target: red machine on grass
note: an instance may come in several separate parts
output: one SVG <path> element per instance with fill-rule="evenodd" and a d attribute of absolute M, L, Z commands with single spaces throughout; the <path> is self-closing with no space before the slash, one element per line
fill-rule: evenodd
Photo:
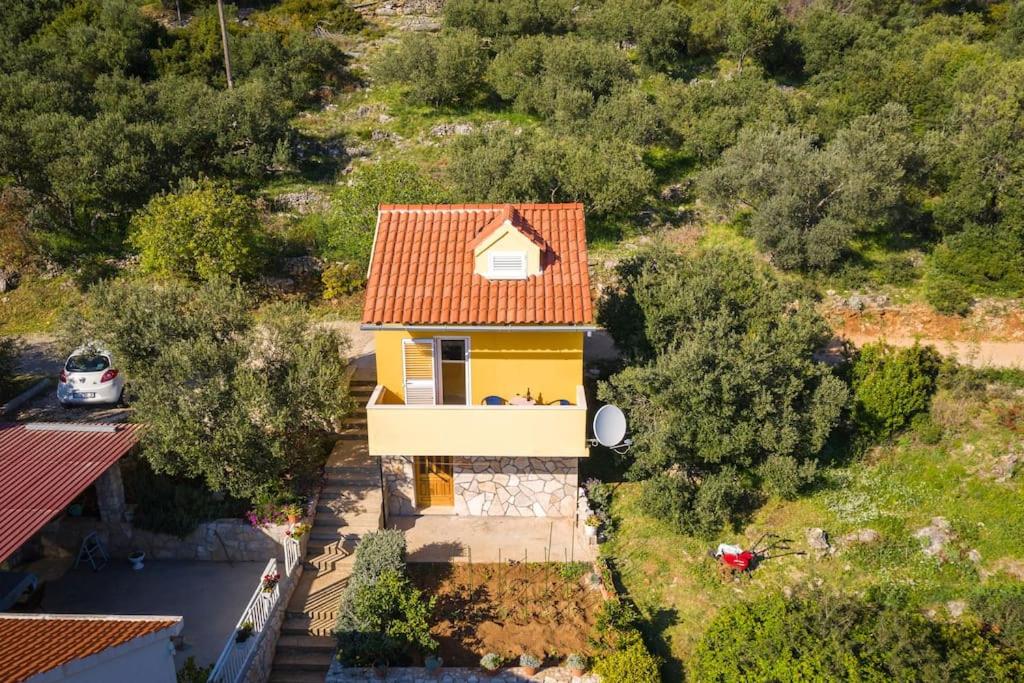
<path fill-rule="evenodd" d="M 745 550 L 739 546 L 722 543 L 714 550 L 709 551 L 709 555 L 718 560 L 723 573 L 735 575 L 740 574 L 748 574 L 766 560 L 789 555 L 805 555 L 805 551 L 791 551 L 790 546 L 791 540 L 782 538 L 772 533 L 764 533 L 750 548 Z"/>

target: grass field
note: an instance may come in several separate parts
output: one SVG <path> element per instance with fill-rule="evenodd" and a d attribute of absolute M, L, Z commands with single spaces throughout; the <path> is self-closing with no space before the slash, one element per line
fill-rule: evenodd
<path fill-rule="evenodd" d="M 946 392 L 936 397 L 932 415 L 947 432 L 930 445 L 913 433 L 870 453 L 863 461 L 827 470 L 817 491 L 797 501 L 772 500 L 759 510 L 746 528 L 711 541 L 676 533 L 666 522 L 646 516 L 639 508 L 639 484 L 625 482 L 617 487 L 612 510 L 619 527 L 604 550 L 613 559 L 625 588 L 645 614 L 649 639 L 659 653 L 668 660 L 666 680 L 681 680 L 684 663 L 716 611 L 731 602 L 809 584 L 859 592 L 872 585 L 906 593 L 915 605 L 943 613 L 945 602 L 966 598 L 984 581 L 1007 573 L 1024 579 L 1024 492 L 1018 463 L 1017 476 L 998 482 L 999 458 L 1016 452 L 1024 462 L 1024 395 L 1016 389 L 992 386 L 968 398 Z M 789 556 L 766 562 L 749 577 L 737 580 L 723 579 L 706 551 L 720 540 L 748 545 L 768 531 L 793 539 L 793 549 L 806 549 L 806 531 L 816 526 L 825 529 L 834 541 L 849 532 L 870 527 L 881 535 L 878 543 L 844 546 L 833 556 Z M 946 546 L 944 561 L 923 554 L 923 543 L 912 535 L 938 515 L 947 519 L 955 537 Z M 979 563 L 967 557 L 972 549 L 981 554 Z"/>

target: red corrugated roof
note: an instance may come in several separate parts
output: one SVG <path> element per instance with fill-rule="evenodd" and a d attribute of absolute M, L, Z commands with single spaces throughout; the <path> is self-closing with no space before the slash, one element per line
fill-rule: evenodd
<path fill-rule="evenodd" d="M 138 442 L 137 424 L 103 425 L 114 430 L 109 432 L 77 431 L 75 425 L 57 426 L 46 431 L 36 430 L 22 423 L 0 425 L 0 561 L 4 560 L 65 508 L 83 491 Z"/>
<path fill-rule="evenodd" d="M 82 659 L 146 635 L 157 633 L 181 623 L 181 617 L 132 617 L 27 615 L 0 615 L 0 680 L 4 683 L 19 683 L 78 659 Z M 145 680 L 151 672 L 139 671 L 139 680 Z M 168 637 L 177 633 L 168 632 Z"/>
<path fill-rule="evenodd" d="M 588 267 L 583 204 L 559 204 L 380 205 L 363 315 L 363 324 L 425 325 L 591 325 L 594 321 Z M 474 245 L 479 237 L 497 227 L 509 218 L 518 229 L 544 249 L 541 274 L 522 280 L 491 280 L 474 273 Z"/>

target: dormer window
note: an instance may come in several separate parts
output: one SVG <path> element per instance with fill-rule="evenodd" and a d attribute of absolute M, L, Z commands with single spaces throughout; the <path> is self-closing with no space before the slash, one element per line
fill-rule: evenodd
<path fill-rule="evenodd" d="M 505 251 L 503 252 L 495 252 L 488 254 L 489 260 L 489 270 L 486 276 L 490 279 L 498 279 L 515 280 L 527 278 L 527 257 L 525 252 L 518 252 Z"/>
<path fill-rule="evenodd" d="M 475 273 L 490 280 L 524 280 L 530 277 L 540 275 L 543 269 L 542 258 L 546 246 L 542 238 L 525 222 L 520 214 L 511 205 L 507 205 L 485 225 L 469 244 L 473 251 Z"/>

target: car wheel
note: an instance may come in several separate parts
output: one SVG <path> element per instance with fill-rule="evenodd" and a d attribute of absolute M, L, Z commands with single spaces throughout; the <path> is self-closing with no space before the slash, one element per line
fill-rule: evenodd
<path fill-rule="evenodd" d="M 125 399 L 125 388 L 123 387 L 119 394 L 115 405 L 122 408 L 127 406 Z"/>

